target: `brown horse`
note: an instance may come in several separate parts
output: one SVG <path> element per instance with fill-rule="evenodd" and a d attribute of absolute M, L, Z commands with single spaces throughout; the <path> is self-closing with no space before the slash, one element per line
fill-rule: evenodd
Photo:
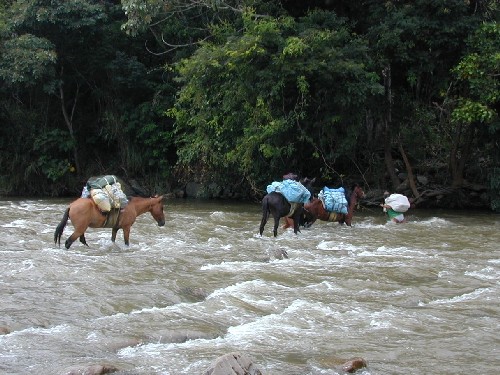
<path fill-rule="evenodd" d="M 347 226 L 351 226 L 353 216 L 358 200 L 364 198 L 365 194 L 362 188 L 358 184 L 354 184 L 353 188 L 348 200 L 349 204 L 347 214 L 338 213 L 334 212 L 330 212 L 325 209 L 321 200 L 317 198 L 313 198 L 309 203 L 304 204 L 304 210 L 302 218 L 304 227 L 310 227 L 317 219 L 325 221 L 337 222 L 341 224 L 346 224 Z M 293 226 L 293 221 L 286 217 L 286 222 L 283 228 L 288 228 Z"/>
<path fill-rule="evenodd" d="M 131 228 L 137 217 L 149 211 L 160 227 L 165 225 L 165 218 L 163 210 L 163 196 L 157 196 L 148 198 L 136 197 L 131 197 L 125 208 L 117 212 L 117 218 L 114 223 L 110 223 L 110 219 L 113 211 L 107 215 L 103 214 L 91 198 L 80 198 L 72 202 L 66 210 L 61 221 L 57 227 L 54 234 L 54 242 L 60 245 L 61 236 L 69 218 L 74 226 L 74 231 L 70 237 L 66 240 L 65 246 L 68 250 L 74 241 L 79 238 L 81 243 L 87 246 L 84 234 L 88 227 L 95 228 L 112 228 L 112 235 L 111 240 L 115 242 L 117 233 L 119 229 L 123 229 L 124 239 L 125 245 L 129 246 L 129 237 Z"/>

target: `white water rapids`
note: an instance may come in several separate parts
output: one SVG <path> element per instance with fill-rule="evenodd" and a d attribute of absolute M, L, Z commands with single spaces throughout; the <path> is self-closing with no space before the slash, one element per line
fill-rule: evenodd
<path fill-rule="evenodd" d="M 149 213 L 139 217 L 131 231 L 129 248 L 124 245 L 121 230 L 115 244 L 111 243 L 111 229 L 88 229 L 86 236 L 89 248 L 76 241 L 68 251 L 53 244 L 53 235 L 69 200 L 22 200 L 4 199 L 0 201 L 0 326 L 6 333 L 0 336 L 0 374 L 64 374 L 70 368 L 110 363 L 124 374 L 202 374 L 214 359 L 234 350 L 248 354 L 265 375 L 337 375 L 344 360 L 363 356 L 369 367 L 357 373 L 366 375 L 409 374 L 495 374 L 500 372 L 500 303 L 500 216 L 486 212 L 410 210 L 407 225 L 386 224 L 383 214 L 377 210 L 357 211 L 351 228 L 332 223 L 317 222 L 297 235 L 279 228 L 277 239 L 272 237 L 272 220 L 267 223 L 263 237 L 258 235 L 261 212 L 260 204 L 174 200 L 165 203 L 166 225 L 159 228 Z M 69 223 L 62 237 L 63 243 L 73 230 Z M 276 256 L 283 249 L 290 258 L 281 260 Z"/>

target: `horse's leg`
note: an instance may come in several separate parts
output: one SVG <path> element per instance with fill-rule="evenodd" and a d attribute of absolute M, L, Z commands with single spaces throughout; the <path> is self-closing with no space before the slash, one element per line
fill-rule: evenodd
<path fill-rule="evenodd" d="M 130 229 L 131 229 L 129 225 L 128 227 L 124 227 L 122 228 L 123 232 L 125 245 L 129 246 L 129 241 Z M 112 231 L 112 235 L 111 239 L 113 243 L 115 243 L 117 235 L 119 228 L 113 228 Z"/>
<path fill-rule="evenodd" d="M 264 229 L 265 225 L 267 222 L 268 215 L 266 214 L 262 217 L 260 225 L 259 230 L 260 235 L 262 236 Z"/>
<path fill-rule="evenodd" d="M 262 236 L 264 229 L 266 223 L 269 215 L 268 202 L 268 198 L 267 196 L 263 198 L 262 203 L 262 217 L 259 230 L 260 235 Z"/>
<path fill-rule="evenodd" d="M 300 233 L 299 222 L 299 218 L 296 218 L 294 221 L 294 233 L 297 234 L 298 234 L 299 231 Z"/>
<path fill-rule="evenodd" d="M 65 241 L 65 245 L 66 249 L 69 249 L 73 242 L 75 242 L 79 237 L 83 236 L 83 233 L 85 232 L 79 232 L 75 227 L 75 230 L 69 238 Z"/>
<path fill-rule="evenodd" d="M 353 214 L 349 213 L 346 215 L 342 215 L 344 216 L 343 219 L 343 224 L 344 222 L 347 226 L 351 227 L 352 221 L 352 215 Z"/>
<path fill-rule="evenodd" d="M 298 234 L 298 232 L 300 232 L 299 226 L 300 224 L 300 218 L 302 214 L 303 210 L 303 208 L 301 207 L 296 209 L 292 217 L 293 221 L 294 234 Z"/>
<path fill-rule="evenodd" d="M 289 218 L 290 217 L 285 217 L 285 222 L 283 226 L 283 229 L 287 229 L 293 226 L 294 226 L 294 224 L 293 219 Z"/>
<path fill-rule="evenodd" d="M 277 237 L 277 231 L 281 217 L 285 217 L 285 222 L 288 218 L 287 216 L 290 212 L 291 206 L 288 202 L 283 195 L 279 194 L 275 196 L 275 203 L 271 206 L 270 211 L 274 219 L 274 228 L 273 232 L 275 237 Z M 284 227 L 288 229 L 288 226 Z"/>
<path fill-rule="evenodd" d="M 112 236 L 111 238 L 112 242 L 115 242 L 117 234 L 119 228 L 113 228 L 112 231 Z"/>
<path fill-rule="evenodd" d="M 69 249 L 73 242 L 74 242 L 79 238 L 82 243 L 88 246 L 86 243 L 84 235 L 85 232 L 88 227 L 87 223 L 80 222 L 80 220 L 76 219 L 71 219 L 72 223 L 74 227 L 74 231 L 68 239 L 66 240 L 65 245 L 66 249 Z M 82 240 L 83 237 L 83 242 Z"/>
<path fill-rule="evenodd" d="M 74 238 L 73 240 L 71 235 L 65 242 L 65 248 L 68 249 L 69 249 L 73 242 L 74 242 Z"/>
<path fill-rule="evenodd" d="M 80 242 L 83 244 L 88 247 L 88 245 L 85 238 L 84 234 L 82 234 L 79 238 Z"/>
<path fill-rule="evenodd" d="M 132 226 L 127 226 L 122 228 L 124 237 L 124 241 L 126 246 L 129 246 L 129 238 L 131 227 Z"/>
<path fill-rule="evenodd" d="M 274 222 L 274 226 L 273 231 L 274 237 L 277 237 L 278 228 L 279 226 L 280 216 L 278 215 L 274 215 L 274 213 L 273 212 Z"/>

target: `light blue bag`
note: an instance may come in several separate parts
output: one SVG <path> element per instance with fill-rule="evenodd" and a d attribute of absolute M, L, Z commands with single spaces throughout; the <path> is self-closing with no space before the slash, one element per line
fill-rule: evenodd
<path fill-rule="evenodd" d="M 278 182 L 274 182 L 267 186 L 266 193 L 276 192 L 281 193 L 289 202 L 298 203 L 308 203 L 311 197 L 311 193 L 299 182 L 289 179 Z"/>
<path fill-rule="evenodd" d="M 348 214 L 348 205 L 347 200 L 345 196 L 345 191 L 343 187 L 337 188 L 332 189 L 325 186 L 320 192 L 318 196 L 320 200 L 322 200 L 324 206 L 327 211 L 331 212 L 335 212 L 344 214 Z"/>

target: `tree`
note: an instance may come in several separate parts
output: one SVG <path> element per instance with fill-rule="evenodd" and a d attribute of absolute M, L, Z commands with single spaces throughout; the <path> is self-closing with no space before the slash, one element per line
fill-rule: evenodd
<path fill-rule="evenodd" d="M 473 146 L 476 141 L 483 152 L 484 157 L 491 160 L 485 160 L 491 172 L 490 181 L 493 186 L 499 185 L 498 173 L 500 165 L 499 146 L 493 139 L 498 139 L 500 128 L 500 120 L 499 116 L 500 102 L 500 25 L 495 22 L 486 22 L 479 26 L 475 33 L 468 40 L 468 52 L 452 70 L 456 79 L 453 89 L 446 100 L 451 110 L 450 121 L 451 129 L 454 135 L 450 158 L 450 165 L 454 186 L 461 186 L 465 183 L 464 176 L 465 167 L 473 151 Z M 494 209 L 499 209 L 498 197 L 493 201 Z"/>
<path fill-rule="evenodd" d="M 364 115 L 359 110 L 368 95 L 380 94 L 381 90 L 377 76 L 368 70 L 367 48 L 365 42 L 351 33 L 347 24 L 332 13 L 318 11 L 296 21 L 289 17 L 276 18 L 258 17 L 251 13 L 244 13 L 244 33 L 230 37 L 225 43 L 206 43 L 190 58 L 177 65 L 182 85 L 176 107 L 171 113 L 175 117 L 178 131 L 179 160 L 182 165 L 193 167 L 198 175 L 211 175 L 229 170 L 246 177 L 253 186 L 263 186 L 264 181 L 289 169 L 300 168 L 316 160 L 333 164 L 339 156 L 352 151 L 356 129 Z M 310 168 L 304 174 L 321 172 Z"/>
<path fill-rule="evenodd" d="M 43 86 L 43 90 L 58 97 L 60 104 L 60 109 L 71 140 L 73 152 L 73 161 L 77 172 L 81 173 L 79 151 L 76 133 L 79 129 L 79 124 L 75 123 L 78 102 L 81 98 L 83 88 L 91 89 L 90 79 L 91 73 L 86 64 L 79 59 L 91 46 L 95 35 L 93 31 L 95 26 L 105 18 L 104 8 L 100 4 L 82 0 L 45 2 L 36 0 L 21 0 L 12 4 L 9 11 L 11 16 L 8 27 L 12 37 L 4 43 L 5 54 L 0 67 L 0 74 L 10 86 L 23 85 L 38 85 Z M 8 74 L 14 72 L 13 76 Z"/>
<path fill-rule="evenodd" d="M 399 186 L 394 159 L 394 150 L 407 150 L 401 157 L 405 160 L 407 171 L 412 171 L 408 155 L 414 155 L 413 159 L 422 160 L 439 157 L 437 153 L 440 129 L 436 124 L 439 120 L 439 114 L 434 103 L 439 102 L 450 83 L 449 71 L 458 61 L 466 36 L 471 33 L 478 20 L 470 11 L 469 5 L 462 1 L 442 1 L 420 0 L 406 1 L 372 2 L 370 16 L 366 23 L 372 50 L 383 74 L 386 92 L 385 103 L 376 102 L 373 111 L 383 129 L 384 143 L 384 157 L 387 173 L 390 177 L 393 189 Z M 414 188 L 414 194 L 418 196 L 418 191 Z"/>
<path fill-rule="evenodd" d="M 152 171 L 165 176 L 169 167 L 172 128 L 162 114 L 173 96 L 173 85 L 164 83 L 160 78 L 163 73 L 158 67 L 162 61 L 149 53 L 141 40 L 128 37 L 119 29 L 125 18 L 119 6 L 99 1 L 23 1 L 13 3 L 8 12 L 0 62 L 0 80 L 5 83 L 0 91 L 6 111 L 6 126 L 2 131 L 8 140 L 13 137 L 7 134 L 29 134 L 18 140 L 24 144 L 9 144 L 5 147 L 23 159 L 21 163 L 24 174 L 17 174 L 25 180 L 36 179 L 39 187 L 46 177 L 55 186 L 71 186 L 71 174 L 79 185 L 91 174 L 99 173 L 148 174 Z M 18 161 L 7 169 L 20 168 Z M 163 91 L 168 91 L 167 100 L 163 95 Z M 13 157 L 4 162 L 10 164 Z"/>

